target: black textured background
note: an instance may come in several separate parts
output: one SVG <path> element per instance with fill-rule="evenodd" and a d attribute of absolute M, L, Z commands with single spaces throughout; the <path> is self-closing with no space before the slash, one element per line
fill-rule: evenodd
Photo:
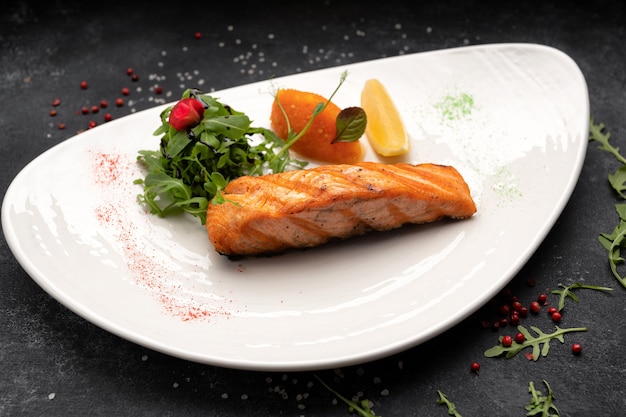
<path fill-rule="evenodd" d="M 18 171 L 45 150 L 87 128 L 90 119 L 102 124 L 105 110 L 85 117 L 79 109 L 107 100 L 114 119 L 177 98 L 186 87 L 197 86 L 208 92 L 273 77 L 378 58 L 459 46 L 503 42 L 531 42 L 553 46 L 573 57 L 588 82 L 592 115 L 607 126 L 617 146 L 626 142 L 626 9 L 622 1 L 568 2 L 402 2 L 391 0 L 380 2 L 181 2 L 132 4 L 118 1 L 73 2 L 60 0 L 42 4 L 19 1 L 3 6 L 0 15 L 0 127 L 2 158 L 0 185 L 2 196 Z M 579 303 L 569 302 L 562 327 L 588 327 L 588 332 L 566 337 L 564 346 L 553 340 L 550 354 L 534 363 L 521 356 L 509 359 L 485 359 L 481 353 L 496 342 L 498 333 L 481 328 L 481 319 L 497 317 L 489 305 L 444 334 L 420 346 L 380 361 L 316 373 L 345 396 L 370 399 L 378 416 L 446 416 L 446 408 L 436 404 L 438 389 L 451 398 L 462 416 L 525 416 L 529 381 L 545 393 L 544 379 L 552 386 L 561 416 L 623 416 L 626 403 L 626 293 L 609 272 L 606 251 L 596 242 L 598 233 L 611 231 L 618 221 L 613 207 L 618 200 L 608 186 L 607 175 L 620 165 L 592 142 L 575 192 L 555 227 L 524 269 L 511 282 L 510 289 L 525 304 L 562 283 L 582 282 L 615 288 L 611 294 L 581 290 Z M 42 291 L 19 266 L 3 239 L 0 245 L 0 416 L 349 416 L 349 410 L 317 382 L 312 372 L 276 373 L 229 370 L 180 360 L 135 345 L 110 334 L 81 319 Z M 122 108 L 113 105 L 125 85 L 131 92 Z M 574 339 L 583 345 L 583 354 L 575 357 L 569 349 Z M 56 117 L 48 115 L 55 97 L 63 100 Z M 546 329 L 550 323 L 544 315 L 529 319 Z M 141 77 L 133 83 L 125 73 L 129 66 Z M 478 376 L 469 371 L 473 360 L 483 365 Z M 87 91 L 78 88 L 81 80 L 90 82 Z M 529 278 L 538 281 L 534 288 L 527 284 Z M 156 84 L 164 90 L 159 95 L 154 91 Z"/>

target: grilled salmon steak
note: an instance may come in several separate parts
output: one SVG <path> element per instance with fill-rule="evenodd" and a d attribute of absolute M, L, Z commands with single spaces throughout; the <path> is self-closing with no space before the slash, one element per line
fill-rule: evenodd
<path fill-rule="evenodd" d="M 433 222 L 444 218 L 463 219 L 471 217 L 477 209 L 464 179 L 454 167 L 434 164 L 387 164 L 372 162 L 362 162 L 354 165 L 345 164 L 320 166 L 314 168 L 260 176 L 244 176 L 231 181 L 223 191 L 226 202 L 219 204 L 211 203 L 208 208 L 206 226 L 210 240 L 219 254 L 230 256 L 250 256 L 280 253 L 292 248 L 303 248 L 321 245 L 333 239 L 344 239 L 371 231 L 387 231 L 409 223 L 418 224 Z"/>

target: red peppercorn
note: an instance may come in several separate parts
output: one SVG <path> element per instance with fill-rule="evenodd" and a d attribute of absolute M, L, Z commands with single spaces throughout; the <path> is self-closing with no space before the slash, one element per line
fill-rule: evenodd
<path fill-rule="evenodd" d="M 93 113 L 97 113 L 99 111 L 99 107 L 95 105 L 94 104 L 91 108 L 91 112 Z"/>
<path fill-rule="evenodd" d="M 582 352 L 582 348 L 581 344 L 577 343 L 573 343 L 571 349 L 572 349 L 572 353 L 577 355 L 581 353 Z"/>
<path fill-rule="evenodd" d="M 195 39 L 201 39 L 202 37 L 202 33 L 198 31 L 197 33 L 196 31 L 194 35 Z"/>
<path fill-rule="evenodd" d="M 499 310 L 500 314 L 504 315 L 508 315 L 510 311 L 510 307 L 508 304 L 504 304 L 500 306 Z"/>
<path fill-rule="evenodd" d="M 101 100 L 100 102 L 100 106 L 101 108 L 105 108 L 108 107 L 108 102 L 105 100 Z"/>
<path fill-rule="evenodd" d="M 556 307 L 549 307 L 547 311 L 550 316 L 551 314 L 551 317 L 554 313 L 558 312 L 558 309 Z"/>
<path fill-rule="evenodd" d="M 514 301 L 511 306 L 514 311 L 519 312 L 522 308 L 523 307 L 522 304 L 518 301 Z"/>
<path fill-rule="evenodd" d="M 529 309 L 526 307 L 522 307 L 519 311 L 520 318 L 521 317 L 527 317 L 529 313 Z"/>
<path fill-rule="evenodd" d="M 97 126 L 97 123 L 96 122 L 92 120 L 93 121 L 89 121 L 88 128 L 89 126 L 89 129 L 93 128 Z"/>
<path fill-rule="evenodd" d="M 536 301 L 534 301 L 530 303 L 530 311 L 534 313 L 538 313 L 539 312 L 541 308 L 540 304 Z"/>
<path fill-rule="evenodd" d="M 557 311 L 552 314 L 551 317 L 554 322 L 560 322 L 562 317 L 561 313 L 560 313 Z"/>
<path fill-rule="evenodd" d="M 477 362 L 473 362 L 470 367 L 471 371 L 475 373 L 478 373 L 480 369 L 480 364 Z"/>
<path fill-rule="evenodd" d="M 106 113 L 104 116 L 105 123 L 106 122 L 111 121 L 113 117 L 112 116 L 110 113 Z"/>
<path fill-rule="evenodd" d="M 519 332 L 515 335 L 515 340 L 518 344 L 522 344 L 525 340 L 525 337 L 523 333 Z"/>
<path fill-rule="evenodd" d="M 529 278 L 527 281 L 527 285 L 532 287 L 536 286 L 536 279 L 533 278 Z"/>
<path fill-rule="evenodd" d="M 60 105 L 61 104 L 61 100 L 58 98 L 57 98 L 53 100 L 51 104 L 55 107 Z"/>
<path fill-rule="evenodd" d="M 127 75 L 131 75 L 133 73 L 133 69 L 129 67 L 126 71 Z"/>
<path fill-rule="evenodd" d="M 487 320 L 482 320 L 481 325 L 484 329 L 487 329 L 491 327 L 491 322 Z"/>
<path fill-rule="evenodd" d="M 52 110 L 48 113 L 51 114 L 49 115 L 53 117 L 57 115 L 57 111 L 56 110 Z"/>
<path fill-rule="evenodd" d="M 117 98 L 119 99 L 116 99 L 115 103 L 117 107 L 120 107 L 124 105 L 124 100 L 121 98 Z"/>
<path fill-rule="evenodd" d="M 123 95 L 129 95 L 130 92 L 128 88 L 127 87 L 123 87 L 121 91 Z"/>
<path fill-rule="evenodd" d="M 65 123 L 58 123 L 57 125 L 58 129 L 62 130 L 65 129 L 66 126 Z"/>
<path fill-rule="evenodd" d="M 88 87 L 88 83 L 85 81 L 81 81 L 80 86 L 81 89 L 87 89 Z"/>
<path fill-rule="evenodd" d="M 131 80 L 134 81 L 138 81 L 139 77 L 138 74 L 134 73 L 131 76 Z"/>
<path fill-rule="evenodd" d="M 157 94 L 161 94 L 163 90 L 162 87 L 158 86 L 155 86 L 154 91 Z"/>
<path fill-rule="evenodd" d="M 545 294 L 540 294 L 537 299 L 537 301 L 541 304 L 545 304 L 547 300 L 547 295 Z"/>
<path fill-rule="evenodd" d="M 501 344 L 505 347 L 509 347 L 512 345 L 513 341 L 512 337 L 508 335 L 504 335 L 501 340 Z"/>
<path fill-rule="evenodd" d="M 519 324 L 520 320 L 520 316 L 519 313 L 515 312 L 509 317 L 509 322 L 511 325 L 515 325 Z"/>
<path fill-rule="evenodd" d="M 84 105 L 81 109 L 81 113 L 84 114 L 88 114 L 89 112 L 89 108 L 85 106 Z"/>
<path fill-rule="evenodd" d="M 502 318 L 498 321 L 501 329 L 505 327 L 509 324 L 509 322 L 507 318 Z"/>

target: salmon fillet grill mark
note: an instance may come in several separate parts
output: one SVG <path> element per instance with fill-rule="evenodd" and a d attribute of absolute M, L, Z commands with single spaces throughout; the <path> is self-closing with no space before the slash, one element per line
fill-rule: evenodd
<path fill-rule="evenodd" d="M 280 253 L 293 248 L 303 248 L 321 245 L 335 239 L 343 239 L 373 231 L 384 231 L 398 228 L 405 224 L 430 223 L 444 218 L 463 219 L 470 217 L 477 211 L 467 183 L 454 167 L 434 164 L 385 164 L 373 162 L 363 162 L 352 165 L 327 165 L 314 168 L 255 177 L 245 176 L 231 181 L 224 190 L 225 204 L 209 204 L 206 226 L 210 240 L 219 254 L 231 256 L 249 256 Z"/>

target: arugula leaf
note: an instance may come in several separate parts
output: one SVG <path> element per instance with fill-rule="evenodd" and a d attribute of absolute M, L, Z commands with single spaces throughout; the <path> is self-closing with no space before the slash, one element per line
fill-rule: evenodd
<path fill-rule="evenodd" d="M 624 165 L 626 165 L 626 159 L 620 153 L 619 147 L 615 147 L 610 144 L 610 140 L 611 136 L 610 132 L 602 133 L 605 129 L 605 125 L 602 123 L 595 124 L 593 117 L 591 117 L 590 122 L 590 132 L 589 141 L 596 141 L 600 143 L 598 149 L 609 152 L 620 162 Z"/>
<path fill-rule="evenodd" d="M 601 233 L 598 237 L 599 242 L 603 245 L 608 252 L 610 268 L 614 276 L 622 286 L 626 288 L 626 277 L 621 276 L 621 275 L 617 269 L 618 265 L 622 264 L 625 260 L 621 256 L 621 248 L 626 247 L 626 205 L 625 203 L 614 205 L 619 217 L 619 223 L 610 234 L 606 233 Z"/>
<path fill-rule="evenodd" d="M 529 392 L 531 395 L 531 401 L 525 408 L 527 412 L 526 416 L 555 417 L 559 417 L 560 413 L 557 407 L 553 403 L 554 398 L 555 400 L 554 394 L 550 386 L 546 380 L 542 380 L 549 391 L 546 396 L 536 389 L 532 380 L 529 384 Z"/>
<path fill-rule="evenodd" d="M 507 347 L 502 345 L 502 336 L 499 337 L 499 344 L 492 347 L 484 352 L 484 356 L 489 357 L 496 357 L 504 354 L 507 359 L 512 358 L 524 349 L 530 347 L 532 348 L 532 357 L 534 361 L 538 360 L 540 356 L 547 356 L 550 348 L 550 342 L 553 338 L 564 344 L 564 339 L 563 334 L 571 332 L 579 332 L 586 331 L 586 328 L 561 328 L 557 326 L 555 331 L 548 335 L 535 326 L 530 327 L 538 336 L 533 336 L 524 326 L 520 325 L 516 328 L 526 337 L 524 343 L 515 343 Z"/>
<path fill-rule="evenodd" d="M 565 305 L 565 301 L 566 297 L 570 297 L 573 301 L 578 302 L 579 300 L 573 291 L 577 289 L 589 289 L 603 291 L 612 291 L 612 288 L 604 287 L 593 285 L 583 284 L 577 282 L 567 286 L 560 284 L 559 285 L 563 290 L 552 290 L 550 293 L 560 295 L 560 298 L 558 304 L 558 311 L 561 311 Z"/>
<path fill-rule="evenodd" d="M 612 174 L 608 174 L 608 179 L 611 186 L 622 198 L 626 199 L 626 194 L 624 193 L 626 190 L 626 165 L 619 168 Z"/>
<path fill-rule="evenodd" d="M 437 404 L 447 406 L 449 416 L 459 417 L 463 417 L 456 411 L 456 407 L 454 403 L 450 401 L 447 397 L 442 391 L 438 390 L 437 389 L 438 396 L 439 394 L 439 399 L 437 400 Z"/>
<path fill-rule="evenodd" d="M 362 417 L 382 417 L 376 415 L 371 409 L 369 405 L 369 401 L 367 399 L 363 400 L 358 403 L 354 401 L 347 399 L 327 385 L 319 376 L 315 375 L 315 378 L 328 390 L 332 393 L 338 398 L 342 401 L 347 404 L 351 413 L 355 412 Z"/>

